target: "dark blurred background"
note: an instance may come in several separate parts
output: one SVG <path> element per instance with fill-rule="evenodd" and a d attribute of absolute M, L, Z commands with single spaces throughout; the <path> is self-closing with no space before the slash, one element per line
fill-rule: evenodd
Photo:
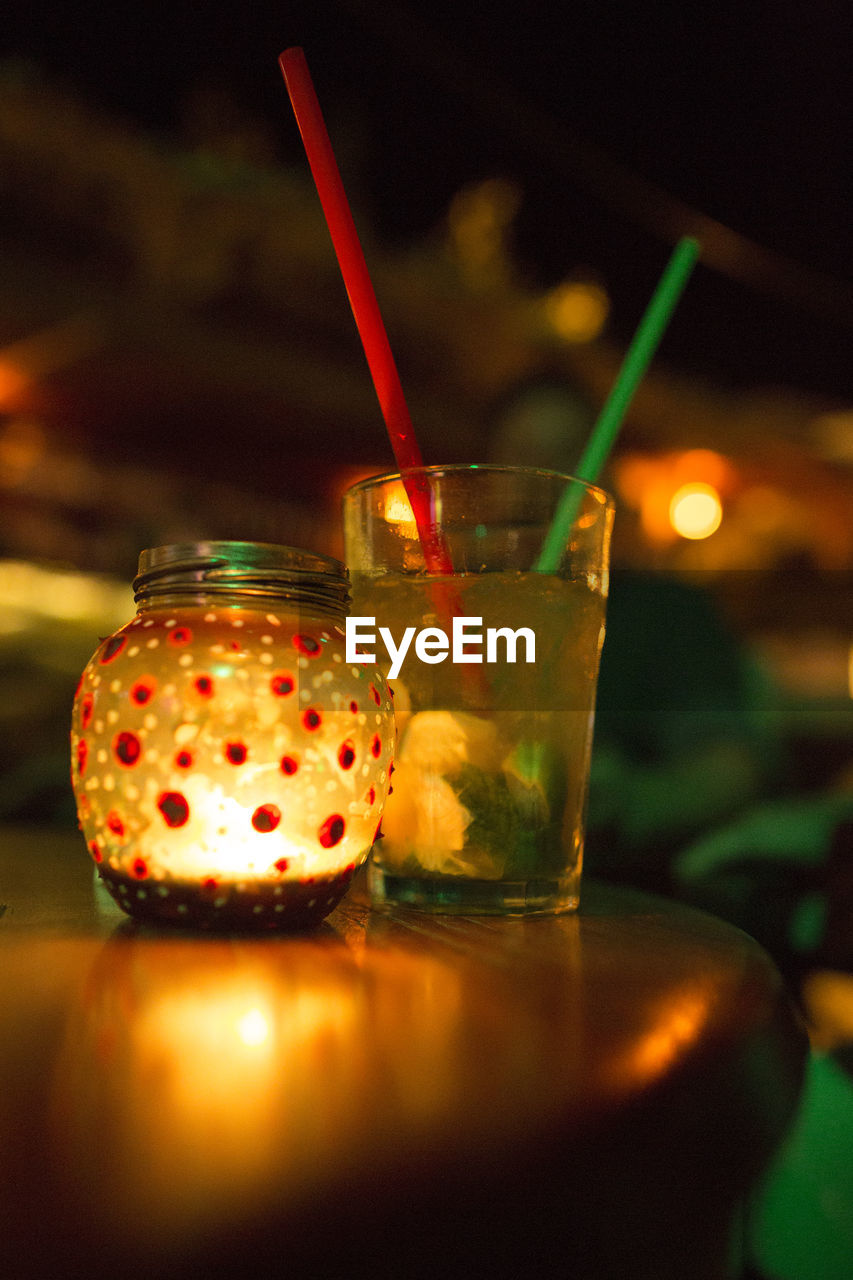
<path fill-rule="evenodd" d="M 94 328 L 78 361 L 47 377 L 81 437 L 96 438 L 110 409 L 111 457 L 152 458 L 167 405 L 193 441 L 206 423 L 205 475 L 237 469 L 253 486 L 260 478 L 255 457 L 227 445 L 239 422 L 264 422 L 277 445 L 314 411 L 324 424 L 338 412 L 339 455 L 371 463 L 386 456 L 353 330 L 275 59 L 283 44 L 305 46 L 370 258 L 391 336 L 432 457 L 483 450 L 484 404 L 547 357 L 576 366 L 600 398 L 609 378 L 587 351 L 560 352 L 559 335 L 537 327 L 536 304 L 566 281 L 594 285 L 605 294 L 606 323 L 595 335 L 612 354 L 628 340 L 675 237 L 689 230 L 703 236 L 704 258 L 659 359 L 698 387 L 741 400 L 773 389 L 795 402 L 809 398 L 814 418 L 846 410 L 853 392 L 848 343 L 853 317 L 849 246 L 849 16 L 841 3 L 723 3 L 700 10 L 608 0 L 601 4 L 466 7 L 440 0 L 428 7 L 352 0 L 200 7 L 179 0 L 153 16 L 150 7 L 42 4 L 3 7 L 4 338 L 11 343 L 85 312 Z M 314 370 L 334 357 L 341 398 L 324 407 L 301 360 L 302 384 L 287 369 L 301 343 L 314 353 Z M 818 452 L 842 448 L 829 426 L 808 421 L 801 432 Z M 564 343 L 583 347 L 593 321 L 566 315 Z M 268 474 L 272 499 L 279 495 L 293 451 Z M 344 415 L 366 438 L 347 442 Z M 131 420 L 146 419 L 144 444 Z"/>
<path fill-rule="evenodd" d="M 610 0 L 600 3 L 472 6 L 317 0 L 310 5 L 69 5 L 7 4 L 0 30 L 0 482 L 4 556 L 128 579 L 141 546 L 182 536 L 260 537 L 339 551 L 338 494 L 353 476 L 388 467 L 392 458 L 276 60 L 283 46 L 306 48 L 427 461 L 488 458 L 498 406 L 524 381 L 564 379 L 599 407 L 675 240 L 687 232 L 702 238 L 703 257 L 627 420 L 608 477 L 622 505 L 621 553 L 645 565 L 713 576 L 735 622 L 784 665 L 792 634 L 799 667 L 806 630 L 812 680 L 847 695 L 853 515 L 853 385 L 851 359 L 849 14 L 841 3 L 722 3 L 702 10 Z M 705 484 L 718 494 L 722 521 L 711 536 L 685 538 L 672 523 L 672 497 L 685 486 Z"/>
<path fill-rule="evenodd" d="M 853 533 L 853 285 L 849 252 L 850 156 L 849 10 L 837 0 L 720 3 L 700 9 L 616 1 L 526 6 L 320 0 L 307 4 L 117 6 L 11 2 L 0 27 L 0 557 L 19 577 L 5 592 L 10 644 L 49 603 L 52 592 L 21 586 L 22 564 L 128 582 L 141 547 L 182 537 L 262 538 L 340 552 L 339 495 L 349 480 L 392 465 L 383 425 L 276 60 L 284 46 L 302 44 L 317 85 L 427 462 L 490 458 L 499 408 L 524 383 L 562 380 L 599 408 L 675 240 L 689 232 L 702 239 L 703 257 L 627 417 L 607 478 L 620 503 L 616 554 L 641 566 L 700 575 L 791 695 L 793 730 L 843 758 L 850 712 Z M 714 532 L 680 529 L 673 499 L 699 488 L 717 504 Z"/>

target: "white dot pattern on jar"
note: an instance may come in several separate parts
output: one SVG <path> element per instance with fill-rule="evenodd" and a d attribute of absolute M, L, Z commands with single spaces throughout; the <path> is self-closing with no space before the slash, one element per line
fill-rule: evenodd
<path fill-rule="evenodd" d="M 189 608 L 137 618 L 103 645 L 85 670 L 74 706 L 72 757 L 81 828 L 102 874 L 107 867 L 120 887 L 109 881 L 110 891 L 155 896 L 181 917 L 196 909 L 184 890 L 207 893 L 209 909 L 227 911 L 244 898 L 249 914 L 271 914 L 272 901 L 316 881 L 322 891 L 309 900 L 315 906 L 338 900 L 326 886 L 350 878 L 370 850 L 381 813 L 394 740 L 392 700 L 377 668 L 345 665 L 343 631 L 309 625 L 304 618 L 241 611 L 241 617 L 222 617 L 207 608 Z M 143 645 L 126 643 L 131 626 L 148 632 Z M 368 776 L 374 781 L 374 801 L 365 803 Z M 374 738 L 381 728 L 381 757 L 374 758 Z"/>

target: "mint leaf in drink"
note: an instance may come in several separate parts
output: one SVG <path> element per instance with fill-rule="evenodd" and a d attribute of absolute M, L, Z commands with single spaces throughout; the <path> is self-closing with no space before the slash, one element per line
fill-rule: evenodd
<path fill-rule="evenodd" d="M 465 855 L 474 862 L 479 852 L 487 856 L 491 869 L 489 875 L 501 874 L 500 870 L 511 851 L 518 836 L 520 821 L 518 809 L 514 803 L 503 775 L 485 771 L 471 765 L 464 765 L 454 780 L 458 798 L 472 816 L 465 834 Z"/>
<path fill-rule="evenodd" d="M 565 864 L 565 854 L 562 848 L 562 825 L 568 790 L 567 767 L 563 753 L 549 743 L 536 739 L 522 739 L 503 763 L 502 771 L 519 819 L 518 835 L 508 855 L 505 877 L 516 879 L 535 879 L 561 873 Z"/>
<path fill-rule="evenodd" d="M 509 789 L 523 822 L 535 826 L 546 825 L 560 818 L 566 801 L 567 787 L 566 762 L 562 753 L 549 743 L 541 740 L 522 739 L 503 762 L 502 769 Z"/>

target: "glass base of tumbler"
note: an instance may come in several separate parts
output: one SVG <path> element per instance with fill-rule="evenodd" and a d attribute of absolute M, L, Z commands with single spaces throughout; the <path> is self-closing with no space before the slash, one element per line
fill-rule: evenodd
<path fill-rule="evenodd" d="M 369 863 L 368 884 L 373 904 L 377 907 L 405 907 L 433 913 L 472 915 L 526 916 L 564 914 L 578 910 L 580 891 L 580 871 L 574 871 L 561 878 L 519 881 L 479 880 L 453 876 L 427 876 L 403 875 L 388 871 L 374 863 Z"/>

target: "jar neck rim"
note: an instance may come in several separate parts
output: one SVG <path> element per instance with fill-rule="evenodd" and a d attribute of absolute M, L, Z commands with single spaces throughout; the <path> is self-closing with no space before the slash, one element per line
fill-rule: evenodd
<path fill-rule="evenodd" d="M 134 600 L 141 607 L 156 605 L 165 595 L 174 598 L 185 593 L 198 597 L 237 596 L 248 599 L 262 598 L 311 605 L 346 613 L 349 602 L 347 567 L 334 558 L 292 547 L 266 543 L 210 541 L 177 543 L 145 550 L 140 555 L 137 575 L 133 581 Z"/>

